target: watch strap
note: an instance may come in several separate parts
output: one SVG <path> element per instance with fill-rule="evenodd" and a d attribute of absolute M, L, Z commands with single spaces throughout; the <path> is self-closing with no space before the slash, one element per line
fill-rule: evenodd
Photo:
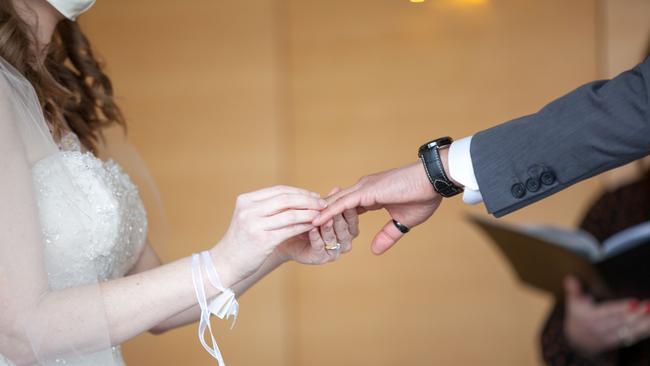
<path fill-rule="evenodd" d="M 439 193 L 442 197 L 451 197 L 463 192 L 463 188 L 457 186 L 447 177 L 440 155 L 439 148 L 447 148 L 451 143 L 451 138 L 446 137 L 427 143 L 420 148 L 419 155 L 422 161 L 426 173 L 429 180 L 433 186 L 434 190 Z"/>

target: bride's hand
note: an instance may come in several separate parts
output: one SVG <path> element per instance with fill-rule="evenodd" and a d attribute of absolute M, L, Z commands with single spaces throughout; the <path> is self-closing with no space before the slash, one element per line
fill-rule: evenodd
<path fill-rule="evenodd" d="M 340 253 L 346 253 L 350 251 L 352 247 L 352 239 L 353 241 L 359 234 L 357 209 L 345 210 L 344 213 L 335 216 L 332 221 L 319 228 L 313 228 L 309 232 L 289 239 L 277 247 L 276 251 L 278 256 L 284 261 L 291 260 L 304 264 L 321 264 L 336 260 Z M 340 250 L 325 250 L 326 244 L 340 243 Z M 330 195 L 339 192 L 336 188 Z"/>
<path fill-rule="evenodd" d="M 288 239 L 307 232 L 314 228 L 311 222 L 327 204 L 321 199 L 319 194 L 296 188 L 284 186 L 278 186 L 240 195 L 237 199 L 237 203 L 229 229 L 212 252 L 215 263 L 223 282 L 234 283 L 247 277 L 257 270 L 278 245 Z"/>

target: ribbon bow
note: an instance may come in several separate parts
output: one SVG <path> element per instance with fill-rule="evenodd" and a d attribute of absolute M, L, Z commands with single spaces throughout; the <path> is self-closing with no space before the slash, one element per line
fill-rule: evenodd
<path fill-rule="evenodd" d="M 208 309 L 210 313 L 216 316 L 221 319 L 225 319 L 227 320 L 233 317 L 230 329 L 234 328 L 239 310 L 239 305 L 236 299 L 235 293 L 231 289 L 226 289 L 226 290 L 209 302 Z"/>

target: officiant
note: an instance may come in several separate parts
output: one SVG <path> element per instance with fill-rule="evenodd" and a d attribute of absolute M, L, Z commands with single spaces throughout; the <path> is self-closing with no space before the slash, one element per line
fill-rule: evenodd
<path fill-rule="evenodd" d="M 564 284 L 566 293 L 564 301 L 558 301 L 550 314 L 542 331 L 541 342 L 542 353 L 546 364 L 554 366 L 575 365 L 585 366 L 604 365 L 647 365 L 650 356 L 650 300 L 631 298 L 598 302 L 587 292 L 576 277 L 567 277 Z M 625 229 L 650 220 L 650 168 L 642 168 L 640 178 L 611 191 L 604 193 L 591 205 L 580 224 L 580 228 L 590 233 L 600 242 Z"/>

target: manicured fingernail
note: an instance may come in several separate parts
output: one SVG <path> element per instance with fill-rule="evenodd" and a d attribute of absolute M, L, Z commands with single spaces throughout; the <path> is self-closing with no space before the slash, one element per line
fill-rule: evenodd
<path fill-rule="evenodd" d="M 631 300 L 628 305 L 628 307 L 629 311 L 633 311 L 636 310 L 639 304 L 639 301 L 637 300 Z"/>
<path fill-rule="evenodd" d="M 324 208 L 327 207 L 328 204 L 326 203 L 328 202 L 322 199 L 320 200 L 319 201 L 320 206 Z"/>

